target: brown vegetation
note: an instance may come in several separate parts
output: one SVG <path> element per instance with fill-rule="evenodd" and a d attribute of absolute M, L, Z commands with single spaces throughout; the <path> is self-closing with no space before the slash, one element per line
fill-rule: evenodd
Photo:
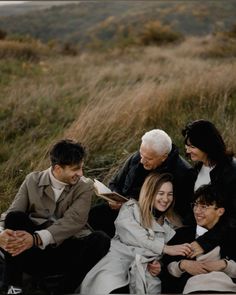
<path fill-rule="evenodd" d="M 200 118 L 210 119 L 219 127 L 228 144 L 236 150 L 235 138 L 236 110 L 236 65 L 235 54 L 220 56 L 213 53 L 208 48 L 219 49 L 218 36 L 199 38 L 188 38 L 179 45 L 158 47 L 154 46 L 129 47 L 102 52 L 85 52 L 75 56 L 42 57 L 40 62 L 32 63 L 15 59 L 10 61 L 0 60 L 0 85 L 1 89 L 0 96 L 0 169 L 1 179 L 0 184 L 2 204 L 2 209 L 5 208 L 14 195 L 25 175 L 32 170 L 48 167 L 47 150 L 54 141 L 63 137 L 74 138 L 83 142 L 90 150 L 85 169 L 85 174 L 91 177 L 95 176 L 106 181 L 122 161 L 139 146 L 141 134 L 152 128 L 162 128 L 168 132 L 184 154 L 183 141 L 180 131 L 187 121 Z"/>

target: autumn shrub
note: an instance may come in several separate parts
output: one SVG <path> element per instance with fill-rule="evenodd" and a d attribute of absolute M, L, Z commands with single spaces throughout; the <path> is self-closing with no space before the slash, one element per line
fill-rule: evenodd
<path fill-rule="evenodd" d="M 183 35 L 180 33 L 173 31 L 170 26 L 161 24 L 161 22 L 157 21 L 151 21 L 147 23 L 144 26 L 143 30 L 140 32 L 139 39 L 140 44 L 145 45 L 149 45 L 153 44 L 160 45 L 171 43 L 175 43 L 180 41 L 183 40 Z"/>
<path fill-rule="evenodd" d="M 29 43 L 25 43 L 12 40 L 0 40 L 0 59 L 11 58 L 13 58 L 23 60 L 27 60 L 34 61 L 39 60 L 41 56 L 47 53 L 47 47 L 42 44 L 37 42 Z"/>

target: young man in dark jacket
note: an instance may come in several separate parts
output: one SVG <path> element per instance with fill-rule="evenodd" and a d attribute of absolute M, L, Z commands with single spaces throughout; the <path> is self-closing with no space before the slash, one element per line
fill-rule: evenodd
<path fill-rule="evenodd" d="M 162 293 L 181 293 L 185 294 L 190 293 L 210 293 L 214 292 L 219 293 L 236 293 L 236 269 L 235 238 L 231 231 L 227 229 L 218 244 L 213 249 L 195 257 L 175 256 L 164 256 L 163 261 L 169 272 L 164 271 L 162 279 Z M 167 244 L 172 245 L 186 243 L 190 243 L 201 236 L 205 234 L 216 227 L 225 215 L 225 199 L 213 185 L 202 185 L 195 193 L 194 201 L 192 205 L 194 216 L 196 221 L 196 225 L 194 225 L 177 229 L 175 236 Z"/>

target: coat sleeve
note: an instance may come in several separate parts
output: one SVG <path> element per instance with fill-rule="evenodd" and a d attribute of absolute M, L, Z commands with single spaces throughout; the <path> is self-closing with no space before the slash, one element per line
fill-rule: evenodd
<path fill-rule="evenodd" d="M 158 238 L 154 235 L 150 236 L 149 231 L 142 226 L 139 221 L 135 218 L 133 206 L 131 206 L 124 204 L 121 209 L 117 218 L 115 222 L 116 229 L 116 233 L 124 244 L 131 246 L 143 248 L 149 250 L 158 255 L 162 254 L 164 246 L 164 238 Z"/>
<path fill-rule="evenodd" d="M 26 212 L 28 208 L 29 201 L 27 185 L 28 181 L 31 178 L 30 173 L 25 179 L 21 186 L 20 187 L 14 199 L 9 208 L 5 212 L 1 214 L 1 220 L 4 222 L 6 215 L 10 212 L 15 211 L 19 211 Z"/>
<path fill-rule="evenodd" d="M 62 218 L 58 219 L 49 227 L 47 229 L 52 235 L 57 245 L 64 241 L 66 239 L 71 237 L 75 235 L 83 229 L 87 223 L 88 215 L 90 209 L 93 192 L 93 185 L 88 185 L 81 191 L 75 193 L 74 201 L 68 208 L 63 215 Z"/>

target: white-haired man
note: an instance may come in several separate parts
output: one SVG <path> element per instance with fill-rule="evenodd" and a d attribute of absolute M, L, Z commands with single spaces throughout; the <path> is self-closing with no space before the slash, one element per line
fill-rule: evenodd
<path fill-rule="evenodd" d="M 147 132 L 142 136 L 141 141 L 140 149 L 128 158 L 124 165 L 112 179 L 109 185 L 112 191 L 115 191 L 126 197 L 131 198 L 138 199 L 141 187 L 146 177 L 152 172 L 165 173 L 171 173 L 174 178 L 174 183 L 175 203 L 174 210 L 182 220 L 182 223 L 186 223 L 186 218 L 191 210 L 190 204 L 193 193 L 193 188 L 194 174 L 193 169 L 188 162 L 183 159 L 179 154 L 177 147 L 173 144 L 171 138 L 165 131 L 158 129 L 154 129 Z M 95 229 L 101 229 L 111 236 L 114 236 L 114 221 L 117 216 L 121 204 L 117 203 L 111 203 L 108 205 L 97 205 L 91 209 L 89 217 L 89 224 Z"/>

